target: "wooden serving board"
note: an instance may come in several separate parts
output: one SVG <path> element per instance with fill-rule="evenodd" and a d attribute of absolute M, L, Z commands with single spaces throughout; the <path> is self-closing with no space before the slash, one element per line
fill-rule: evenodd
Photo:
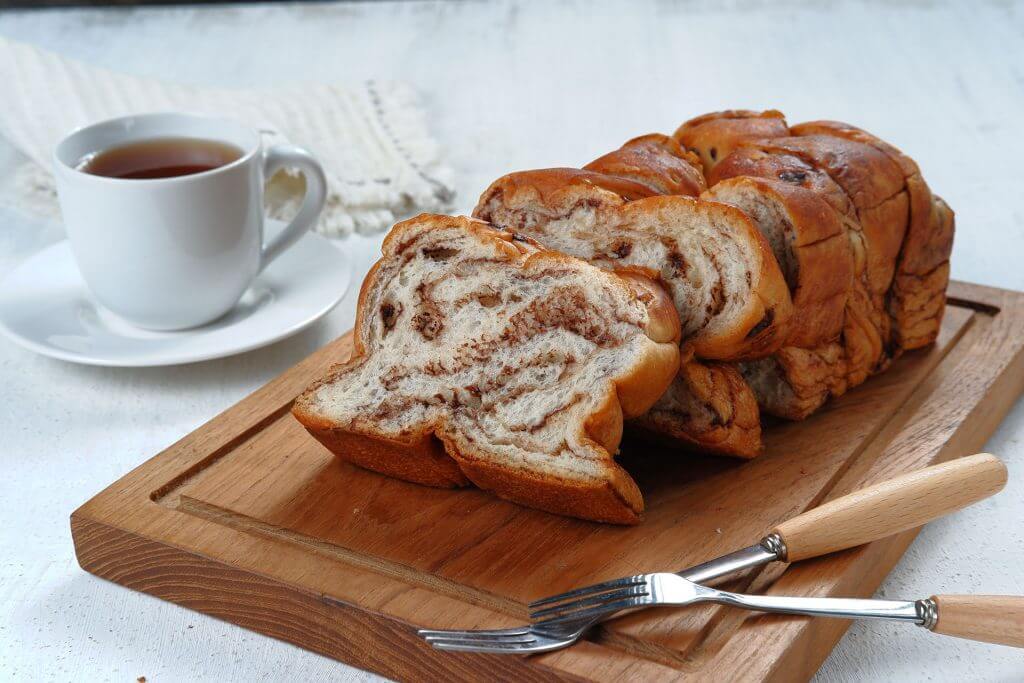
<path fill-rule="evenodd" d="M 443 653 L 429 648 L 414 634 L 417 628 L 496 628 L 522 623 L 529 600 L 572 587 L 639 572 L 681 569 L 757 541 L 771 526 L 827 499 L 893 475 L 979 450 L 1024 388 L 1024 294 L 954 282 L 939 342 L 933 348 L 911 354 L 804 422 L 772 424 L 766 431 L 767 454 L 748 463 L 675 452 L 627 440 L 621 460 L 646 494 L 647 520 L 636 528 L 599 525 L 518 507 L 476 490 L 438 490 L 397 481 L 340 463 L 304 432 L 288 413 L 292 399 L 315 377 L 350 353 L 350 336 L 336 340 L 107 488 L 71 515 L 71 526 L 80 566 L 98 576 L 400 680 L 691 680 L 791 680 L 811 677 L 845 631 L 848 621 L 755 615 L 717 606 L 648 612 L 605 623 L 586 640 L 566 650 L 530 657 Z M 743 576 L 733 585 L 776 594 L 870 596 L 917 533 L 910 532 L 860 548 L 785 568 L 778 565 Z"/>

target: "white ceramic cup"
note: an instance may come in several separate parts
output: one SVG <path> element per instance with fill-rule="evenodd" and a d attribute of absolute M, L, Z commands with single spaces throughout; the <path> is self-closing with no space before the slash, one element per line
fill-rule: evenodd
<path fill-rule="evenodd" d="M 257 131 L 229 120 L 182 113 L 152 113 L 106 120 L 74 131 L 58 144 L 53 155 L 60 205 L 73 252 L 84 279 L 98 301 L 115 314 L 140 327 L 158 330 L 184 329 L 208 323 L 231 310 L 257 274 L 314 225 L 325 203 L 326 183 L 321 166 L 309 153 L 295 146 L 275 146 L 265 150 Z M 218 141 L 240 148 L 243 156 L 226 165 L 196 174 L 154 179 L 124 179 L 89 174 L 75 168 L 85 156 L 113 147 L 148 139 L 182 137 Z M 301 208 L 289 225 L 269 242 L 264 239 L 263 193 L 265 180 L 282 167 L 296 168 L 305 176 L 306 192 Z"/>

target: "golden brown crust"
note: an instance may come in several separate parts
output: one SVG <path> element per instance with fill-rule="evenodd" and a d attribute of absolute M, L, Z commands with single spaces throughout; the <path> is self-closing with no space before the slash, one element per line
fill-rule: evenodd
<path fill-rule="evenodd" d="M 477 487 L 487 490 L 504 499 L 549 512 L 601 522 L 630 525 L 642 522 L 643 506 L 642 497 L 635 483 L 630 476 L 615 463 L 610 464 L 617 470 L 610 479 L 595 486 L 575 486 L 568 482 L 550 480 L 517 473 L 513 474 L 490 463 L 473 458 L 456 456 L 459 460 L 461 468 Z"/>
<path fill-rule="evenodd" d="M 655 194 L 698 196 L 706 187 L 699 157 L 685 149 L 673 139 L 661 134 L 649 134 L 629 140 L 619 149 L 602 156 L 582 168 L 586 170 L 627 179 L 648 186 Z"/>
<path fill-rule="evenodd" d="M 633 181 L 585 170 L 565 168 L 552 168 L 510 173 L 496 180 L 483 192 L 473 213 L 474 217 L 490 221 L 495 207 L 503 207 L 512 211 L 535 205 L 546 207 L 550 210 L 549 219 L 566 215 L 583 203 L 592 206 L 612 206 L 656 194 L 649 188 Z M 507 229 L 516 229 L 513 225 L 502 225 Z"/>
<path fill-rule="evenodd" d="M 775 109 L 761 112 L 746 110 L 728 110 L 707 114 L 688 120 L 677 129 L 672 137 L 689 150 L 696 152 L 702 161 L 706 175 L 711 172 L 720 160 L 725 158 L 745 140 L 768 138 L 788 135 L 788 129 L 783 114 Z"/>
<path fill-rule="evenodd" d="M 801 420 L 812 414 L 831 397 L 842 395 L 848 387 L 846 364 L 846 348 L 838 342 L 827 342 L 816 347 L 804 348 L 793 346 L 783 348 L 770 358 L 743 364 L 743 374 L 755 389 L 760 407 L 768 414 L 791 420 Z"/>
<path fill-rule="evenodd" d="M 907 258 L 902 258 L 889 298 L 889 310 L 894 319 L 896 334 L 895 342 L 903 349 L 914 349 L 926 346 L 934 342 L 940 329 L 946 303 L 946 291 L 950 277 L 949 255 L 951 251 L 955 226 L 955 214 L 940 197 L 932 194 L 932 210 L 930 216 L 930 235 L 926 244 L 905 244 L 904 254 L 911 253 Z M 938 265 L 928 272 L 921 263 L 937 261 Z M 919 264 L 913 261 L 919 257 Z"/>
<path fill-rule="evenodd" d="M 607 454 L 600 478 L 568 480 L 482 460 L 469 442 L 442 425 L 419 425 L 420 429 L 400 441 L 377 432 L 347 430 L 318 414 L 313 406 L 315 391 L 361 362 L 365 354 L 366 316 L 372 303 L 368 300 L 384 260 L 397 256 L 428 229 L 453 227 L 471 232 L 504 248 L 510 258 L 520 258 L 523 267 L 581 263 L 563 254 L 542 249 L 533 241 L 496 229 L 484 222 L 466 218 L 423 215 L 399 224 L 386 236 L 381 250 L 385 257 L 370 270 L 360 292 L 353 357 L 307 389 L 293 404 L 292 413 L 313 436 L 337 456 L 362 467 L 405 480 L 437 487 L 458 487 L 473 483 L 506 499 L 553 512 L 606 522 L 633 524 L 641 519 L 644 501 L 634 481 L 612 460 L 622 435 L 623 413 L 634 414 L 645 411 L 660 395 L 676 375 L 679 363 L 679 323 L 675 307 L 661 288 L 640 274 L 625 274 L 620 279 L 648 309 L 648 329 L 655 344 L 636 365 L 635 371 L 621 377 L 609 378 L 609 392 L 580 428 L 582 441 Z"/>
<path fill-rule="evenodd" d="M 307 413 L 300 408 L 294 415 L 316 439 L 336 455 L 355 465 L 406 481 L 439 488 L 451 488 L 468 486 L 470 482 L 463 473 L 458 463 L 446 454 L 442 444 L 432 433 L 424 434 L 408 443 L 397 442 L 379 437 L 370 437 L 334 428 L 328 425 L 317 427 L 312 425 L 318 422 L 318 417 Z"/>
<path fill-rule="evenodd" d="M 815 121 L 793 126 L 793 133 L 797 135 L 823 134 L 846 138 L 870 145 L 889 157 L 902 171 L 909 200 L 909 221 L 896 266 L 896 272 L 888 303 L 889 312 L 893 320 L 893 346 L 900 350 L 917 348 L 932 343 L 938 334 L 944 309 L 944 293 L 948 284 L 949 260 L 952 247 L 954 227 L 952 213 L 945 205 L 936 202 L 916 163 L 894 146 L 855 126 L 837 121 Z"/>

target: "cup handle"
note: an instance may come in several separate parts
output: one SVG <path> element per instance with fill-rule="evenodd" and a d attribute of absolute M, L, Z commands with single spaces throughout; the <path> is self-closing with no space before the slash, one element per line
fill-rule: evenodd
<path fill-rule="evenodd" d="M 260 272 L 282 253 L 293 245 L 309 230 L 314 226 L 325 204 L 327 188 L 325 175 L 319 162 L 307 151 L 299 147 L 288 145 L 280 145 L 269 148 L 264 157 L 264 177 L 268 180 L 280 169 L 286 167 L 298 168 L 305 178 L 306 189 L 302 204 L 297 214 L 283 231 L 261 247 Z"/>

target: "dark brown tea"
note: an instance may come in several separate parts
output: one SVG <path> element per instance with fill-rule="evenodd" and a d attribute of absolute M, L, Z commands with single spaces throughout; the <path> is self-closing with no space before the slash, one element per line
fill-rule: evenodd
<path fill-rule="evenodd" d="M 195 138 L 169 137 L 139 141 L 113 147 L 87 155 L 76 166 L 77 170 L 94 175 L 126 179 L 154 179 L 189 175 L 211 170 L 229 164 L 244 155 L 241 149 L 223 142 Z"/>

